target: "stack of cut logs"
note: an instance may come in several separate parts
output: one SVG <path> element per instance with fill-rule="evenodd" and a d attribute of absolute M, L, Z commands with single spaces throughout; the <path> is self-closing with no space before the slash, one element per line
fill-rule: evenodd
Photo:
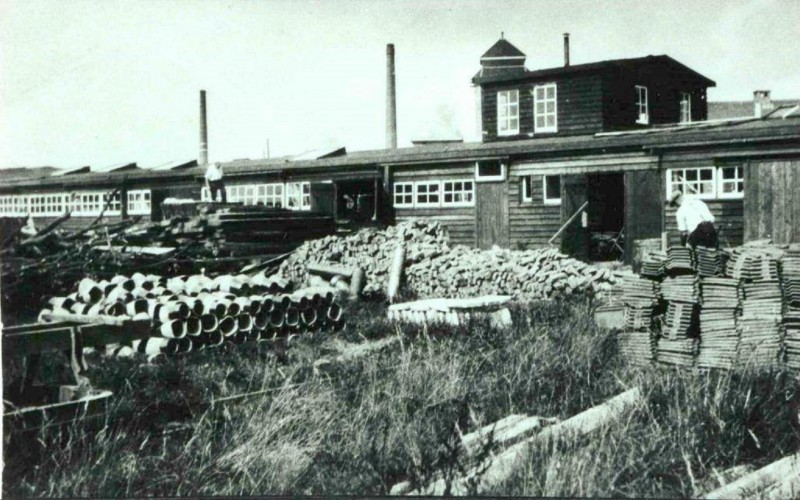
<path fill-rule="evenodd" d="M 169 278 L 136 273 L 129 277 L 116 276 L 110 280 L 97 281 L 87 278 L 80 281 L 75 291 L 66 297 L 53 297 L 48 301 L 49 307 L 41 312 L 40 321 L 67 321 L 88 322 L 109 317 L 143 319 L 151 319 L 152 337 L 125 345 L 113 346 L 111 351 L 122 356 L 140 352 L 147 355 L 170 354 L 219 345 L 227 340 L 238 343 L 271 339 L 318 330 L 337 330 L 343 327 L 342 309 L 335 299 L 334 291 L 328 288 L 303 289 L 290 293 L 288 281 L 259 274 L 254 277 L 243 275 L 223 275 L 213 279 L 202 275 Z"/>
<path fill-rule="evenodd" d="M 452 248 L 448 246 L 446 233 L 438 223 L 409 220 L 383 230 L 366 229 L 347 237 L 328 237 L 306 243 L 284 262 L 280 270 L 287 278 L 297 282 L 308 281 L 308 264 L 333 263 L 355 267 L 366 266 L 364 295 L 381 294 L 387 289 L 392 261 L 398 244 L 406 246 L 403 267 L 406 288 L 421 298 L 460 298 L 490 295 L 510 295 L 516 300 L 542 299 L 575 294 L 608 292 L 616 278 L 610 270 L 597 268 L 567 257 L 553 249 L 517 251 L 495 249 L 486 251 L 459 246 Z"/>
<path fill-rule="evenodd" d="M 665 308 L 665 314 L 659 323 L 656 359 L 664 363 L 705 368 L 729 368 L 749 365 L 763 367 L 779 365 L 785 357 L 786 365 L 791 369 L 800 370 L 800 245 L 780 246 L 758 242 L 733 249 L 729 252 L 705 249 L 695 252 L 685 248 L 669 249 L 663 274 L 659 276 L 660 262 L 664 262 L 663 255 L 653 256 L 651 265 L 643 267 L 642 279 L 646 278 L 654 283 L 653 287 L 625 284 L 637 292 L 626 301 L 626 318 L 635 317 L 637 324 L 626 324 L 626 332 L 620 335 L 620 348 L 625 356 L 637 362 L 648 355 L 642 344 L 645 337 L 635 337 L 634 330 L 658 318 L 658 309 Z M 653 318 L 641 318 L 642 305 L 648 298 L 641 296 L 642 291 L 653 289 L 652 301 L 663 300 L 658 307 L 652 307 Z M 638 349 L 631 348 L 631 343 L 638 338 L 640 345 Z M 661 298 L 656 286 L 660 283 Z"/>

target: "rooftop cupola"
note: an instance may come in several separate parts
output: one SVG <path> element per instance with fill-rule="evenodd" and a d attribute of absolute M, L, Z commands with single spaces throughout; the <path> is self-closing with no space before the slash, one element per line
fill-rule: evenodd
<path fill-rule="evenodd" d="M 525 74 L 525 54 L 501 36 L 501 38 L 487 51 L 480 57 L 481 67 L 480 76 L 508 75 L 521 74 Z"/>

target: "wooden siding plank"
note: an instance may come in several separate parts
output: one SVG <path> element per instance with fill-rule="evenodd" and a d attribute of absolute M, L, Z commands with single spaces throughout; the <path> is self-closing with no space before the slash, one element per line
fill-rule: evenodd
<path fill-rule="evenodd" d="M 748 161 L 744 166 L 744 192 L 743 211 L 744 241 L 750 241 L 758 238 L 759 191 L 758 174 L 758 168 L 759 164 L 756 162 Z"/>

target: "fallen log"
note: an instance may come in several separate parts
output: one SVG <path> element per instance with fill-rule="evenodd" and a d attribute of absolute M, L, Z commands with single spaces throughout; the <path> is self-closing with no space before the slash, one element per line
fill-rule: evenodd
<path fill-rule="evenodd" d="M 451 486 L 450 495 L 468 495 L 470 483 L 475 482 L 475 493 L 480 494 L 508 479 L 531 446 L 544 446 L 556 440 L 575 439 L 600 429 L 628 410 L 643 402 L 643 397 L 639 388 L 634 388 L 620 394 L 601 404 L 576 415 L 560 423 L 543 428 L 543 431 L 512 446 L 496 456 L 484 473 L 479 476 L 478 469 L 472 469 L 463 477 L 456 480 Z M 444 479 L 440 479 L 427 487 L 408 493 L 412 495 L 444 495 L 447 485 Z"/>
<path fill-rule="evenodd" d="M 763 490 L 778 485 L 781 490 L 786 487 L 790 488 L 797 485 L 788 484 L 782 486 L 783 479 L 800 477 L 800 452 L 783 458 L 734 481 L 703 496 L 707 499 L 716 499 L 751 498 Z"/>
<path fill-rule="evenodd" d="M 61 216 L 54 220 L 33 237 L 25 239 L 20 243 L 20 247 L 23 247 L 40 243 L 44 241 L 48 235 L 60 225 L 71 217 L 71 211 L 67 211 Z"/>

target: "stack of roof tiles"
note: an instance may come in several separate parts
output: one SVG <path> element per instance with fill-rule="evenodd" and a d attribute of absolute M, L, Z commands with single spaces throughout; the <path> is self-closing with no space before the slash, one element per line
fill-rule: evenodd
<path fill-rule="evenodd" d="M 780 254 L 767 247 L 752 247 L 734 254 L 727 268 L 734 278 L 740 279 L 740 293 L 742 305 L 742 315 L 738 318 L 737 327 L 740 339 L 738 359 L 740 364 L 761 366 L 777 364 L 780 360 L 783 334 L 782 321 L 782 307 L 783 303 L 779 277 L 778 258 Z"/>
<path fill-rule="evenodd" d="M 791 369 L 800 371 L 800 245 L 790 247 L 781 259 L 783 289 L 786 306 L 784 314 L 786 364 Z"/>
<path fill-rule="evenodd" d="M 661 285 L 662 295 L 667 304 L 667 308 L 661 331 L 661 337 L 657 345 L 658 362 L 692 367 L 697 349 L 699 303 L 699 288 L 696 276 L 682 273 L 691 272 L 693 259 L 691 252 L 685 248 L 670 248 L 668 252 L 667 273 L 679 275 L 666 277 Z"/>
<path fill-rule="evenodd" d="M 622 287 L 622 299 L 625 307 L 624 312 L 625 331 L 619 334 L 619 341 L 620 349 L 624 356 L 637 363 L 650 363 L 654 358 L 655 338 L 651 328 L 655 310 L 659 303 L 659 282 L 650 279 L 631 276 L 625 278 Z"/>
<path fill-rule="evenodd" d="M 781 363 L 784 355 L 788 367 L 800 371 L 800 245 L 793 245 L 788 248 L 761 244 L 749 244 L 729 252 L 698 248 L 695 252 L 683 247 L 671 248 L 665 253 L 652 253 L 643 260 L 641 276 L 655 279 L 650 302 L 644 296 L 651 289 L 643 284 L 648 280 L 630 281 L 628 289 L 630 306 L 626 306 L 627 328 L 650 326 L 657 333 L 656 358 L 661 363 L 704 368 L 729 368 L 746 365 L 768 367 Z M 629 359 L 649 356 L 642 337 L 636 337 L 632 331 L 620 336 L 622 351 Z M 666 308 L 662 322 L 657 315 L 664 304 Z M 639 339 L 639 345 L 633 346 L 633 339 Z M 653 315 L 649 318 L 645 317 L 649 310 Z M 659 288 L 657 280 L 664 277 Z"/>
<path fill-rule="evenodd" d="M 723 274 L 728 257 L 726 252 L 716 249 L 697 246 L 695 254 L 695 263 L 697 274 L 702 277 L 708 277 Z"/>
<path fill-rule="evenodd" d="M 739 304 L 738 284 L 736 279 L 722 277 L 706 277 L 701 280 L 700 289 L 702 300 L 702 305 L 699 316 L 701 339 L 697 362 L 697 366 L 703 368 L 732 368 L 736 361 L 739 339 L 736 327 L 736 317 Z"/>
<path fill-rule="evenodd" d="M 670 247 L 667 251 L 666 267 L 665 267 L 668 274 L 690 274 L 694 272 L 695 266 L 695 260 L 691 249 L 684 247 Z"/>
<path fill-rule="evenodd" d="M 643 258 L 640 272 L 641 276 L 653 279 L 660 279 L 664 277 L 666 269 L 667 257 L 666 253 L 658 251 L 659 252 L 650 252 Z"/>

